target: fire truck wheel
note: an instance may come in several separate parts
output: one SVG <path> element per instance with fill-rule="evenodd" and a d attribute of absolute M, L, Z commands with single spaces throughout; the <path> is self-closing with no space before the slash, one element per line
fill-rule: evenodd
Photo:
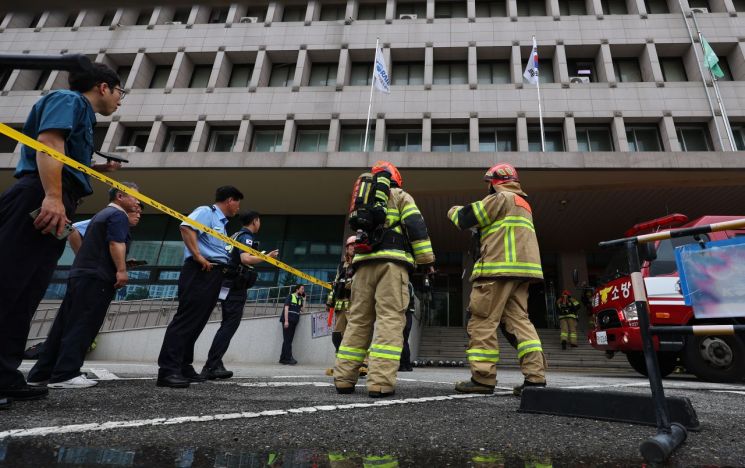
<path fill-rule="evenodd" d="M 677 362 L 677 353 L 663 352 L 658 352 L 657 354 L 661 375 L 663 377 L 665 377 L 672 373 L 676 366 Z M 646 365 L 643 352 L 626 352 L 626 356 L 629 363 L 633 369 L 642 375 L 648 376 Z"/>
<path fill-rule="evenodd" d="M 703 380 L 715 382 L 741 382 L 745 377 L 745 344 L 737 336 L 689 336 L 684 351 L 684 360 L 687 370 Z"/>

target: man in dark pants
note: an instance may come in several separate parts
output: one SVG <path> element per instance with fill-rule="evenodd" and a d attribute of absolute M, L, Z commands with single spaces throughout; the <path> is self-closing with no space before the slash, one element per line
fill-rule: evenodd
<path fill-rule="evenodd" d="M 411 360 L 411 356 L 410 347 L 408 342 L 413 322 L 413 315 L 415 311 L 415 298 L 413 285 L 409 282 L 409 291 L 410 301 L 405 313 L 406 315 L 406 323 L 403 332 L 403 349 L 401 355 L 401 359 L 399 367 L 399 372 L 409 372 L 413 371 Z"/>
<path fill-rule="evenodd" d="M 202 382 L 207 379 L 198 375 L 192 366 L 195 344 L 217 302 L 223 279 L 224 271 L 230 259 L 226 243 L 202 231 L 197 231 L 185 222 L 180 227 L 182 238 L 185 244 L 184 261 L 178 283 L 178 293 L 179 305 L 176 313 L 166 330 L 158 361 L 159 369 L 156 385 L 164 387 L 181 388 L 189 387 L 190 382 Z M 232 186 L 225 186 L 217 188 L 214 205 L 210 206 L 199 206 L 188 217 L 225 235 L 228 219 L 238 213 L 243 195 L 238 189 Z"/>
<path fill-rule="evenodd" d="M 32 317 L 45 292 L 57 263 L 65 248 L 64 232 L 81 198 L 93 193 L 88 176 L 68 167 L 47 155 L 24 146 L 14 176 L 20 180 L 0 196 L 0 254 L 4 267 L 0 271 L 0 381 L 0 398 L 27 400 L 42 398 L 48 393 L 47 389 L 28 386 L 18 368 L 22 360 Z M 94 64 L 90 71 L 69 73 L 69 90 L 55 91 L 41 98 L 34 106 L 24 126 L 23 133 L 85 165 L 91 165 L 93 146 L 93 129 L 96 123 L 95 113 L 107 116 L 116 111 L 124 95 L 119 79 L 115 72 L 104 64 Z M 113 162 L 103 165 L 93 165 L 94 170 L 111 171 L 121 166 Z M 38 209 L 39 213 L 35 220 L 28 215 Z"/>
<path fill-rule="evenodd" d="M 83 241 L 70 271 L 67 292 L 54 321 L 41 355 L 28 375 L 28 385 L 61 389 L 72 389 L 92 387 L 99 382 L 89 379 L 80 372 L 86 352 L 100 329 L 116 290 L 127 283 L 126 255 L 130 240 L 130 226 L 138 224 L 141 210 L 137 199 L 116 189 L 110 189 L 109 194 L 110 204 L 92 218 Z M 137 191 L 136 184 L 124 182 L 125 185 Z"/>
<path fill-rule="evenodd" d="M 222 359 L 227 350 L 243 316 L 243 311 L 247 298 L 247 291 L 254 283 L 247 284 L 245 276 L 234 272 L 235 277 L 224 281 L 222 286 L 223 290 L 227 289 L 227 295 L 222 301 L 222 322 L 216 333 L 209 351 L 207 360 L 202 370 L 201 375 L 209 380 L 218 379 L 226 379 L 233 376 L 233 372 L 225 369 Z M 248 211 L 240 216 L 242 228 L 232 236 L 233 239 L 250 247 L 258 248 L 258 242 L 253 239 L 261 226 L 260 214 L 254 211 Z M 230 253 L 230 268 L 238 269 L 241 264 L 250 267 L 264 260 L 233 247 Z M 274 259 L 278 256 L 278 249 L 266 254 Z"/>
<path fill-rule="evenodd" d="M 304 285 L 299 285 L 294 288 L 294 292 L 287 297 L 283 312 L 280 316 L 280 321 L 283 325 L 283 341 L 282 350 L 279 363 L 289 365 L 293 365 L 297 364 L 292 352 L 292 344 L 297 326 L 300 319 L 300 314 L 303 310 L 305 293 L 304 289 Z"/>

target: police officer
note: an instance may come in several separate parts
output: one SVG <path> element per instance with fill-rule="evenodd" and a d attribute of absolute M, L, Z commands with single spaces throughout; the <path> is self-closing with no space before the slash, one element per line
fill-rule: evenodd
<path fill-rule="evenodd" d="M 283 339 L 282 349 L 279 363 L 287 365 L 294 365 L 298 362 L 293 358 L 292 345 L 296 329 L 300 319 L 300 315 L 303 311 L 304 305 L 305 292 L 304 285 L 298 285 L 293 288 L 293 292 L 287 297 L 282 314 L 280 314 L 280 323 L 282 323 Z"/>
<path fill-rule="evenodd" d="M 88 176 L 26 146 L 22 146 L 20 158 L 14 176 L 20 180 L 0 196 L 0 258 L 4 264 L 0 271 L 0 386 L 0 398 L 31 400 L 45 397 L 49 391 L 45 388 L 29 387 L 17 368 L 21 363 L 32 318 L 46 290 L 58 260 L 64 251 L 66 226 L 74 214 L 80 200 L 93 192 Z M 124 95 L 118 75 L 105 64 L 94 64 L 90 70 L 69 73 L 69 90 L 54 91 L 41 98 L 33 107 L 24 126 L 23 133 L 87 166 L 91 166 L 93 150 L 93 132 L 96 122 L 96 113 L 106 116 L 113 114 L 118 108 Z M 119 163 L 112 162 L 104 165 L 92 165 L 97 171 L 111 171 L 120 167 Z M 39 212 L 34 221 L 29 215 L 33 212 Z"/>
<path fill-rule="evenodd" d="M 559 312 L 560 330 L 561 328 L 560 337 L 562 350 L 567 350 L 567 340 L 572 347 L 577 347 L 577 313 L 580 308 L 580 303 L 571 294 L 569 290 L 564 290 L 561 295 L 556 301 Z"/>
<path fill-rule="evenodd" d="M 177 312 L 167 327 L 158 361 L 159 368 L 156 386 L 179 388 L 188 387 L 191 382 L 202 382 L 206 379 L 195 372 L 192 366 L 194 346 L 217 302 L 223 279 L 224 270 L 230 259 L 227 245 L 222 241 L 202 231 L 197 230 L 187 223 L 182 223 L 180 227 L 182 238 L 185 244 L 184 261 L 179 278 L 178 291 L 179 302 Z M 229 219 L 238 213 L 243 195 L 238 189 L 232 186 L 223 186 L 216 189 L 215 202 L 212 206 L 199 206 L 188 217 L 222 234 L 226 234 L 225 228 Z"/>
<path fill-rule="evenodd" d="M 257 275 L 252 266 L 264 261 L 262 259 L 236 248 L 231 248 L 230 253 L 229 273 L 222 286 L 223 290 L 227 290 L 227 294 L 222 300 L 222 322 L 216 333 L 208 353 L 208 358 L 202 370 L 201 375 L 209 380 L 231 378 L 234 372 L 226 370 L 221 359 L 227 351 L 231 340 L 237 330 L 243 315 L 243 311 L 247 298 L 247 290 L 255 283 Z M 249 211 L 240 215 L 242 228 L 231 237 L 238 242 L 254 248 L 258 248 L 258 243 L 254 238 L 261 226 L 261 221 L 259 213 L 254 211 Z M 266 255 L 273 258 L 278 257 L 278 251 L 274 250 Z"/>
<path fill-rule="evenodd" d="M 471 380 L 457 383 L 455 388 L 458 392 L 492 394 L 496 383 L 496 365 L 499 360 L 497 333 L 498 324 L 504 322 L 506 331 L 516 336 L 518 357 L 525 382 L 514 390 L 518 395 L 526 385 L 545 387 L 545 360 L 540 340 L 528 316 L 527 307 L 529 283 L 543 279 L 539 250 L 532 219 L 532 210 L 520 185 L 516 170 L 509 164 L 500 163 L 489 169 L 484 176 L 489 185 L 489 193 L 485 199 L 463 206 L 454 206 L 448 211 L 448 216 L 455 226 L 461 229 L 477 228 L 481 243 L 480 258 L 475 262 L 471 279 L 473 283 L 469 306 L 471 315 L 468 324 L 469 344 L 467 353 L 472 375 Z"/>
<path fill-rule="evenodd" d="M 358 369 L 361 365 L 369 348 L 369 369 L 367 382 L 368 396 L 376 398 L 394 395 L 396 378 L 402 351 L 406 307 L 409 303 L 409 273 L 419 264 L 429 271 L 433 271 L 434 256 L 424 220 L 412 197 L 402 189 L 402 178 L 397 168 L 388 161 L 378 161 L 371 171 L 376 180 L 375 192 L 381 192 L 386 216 L 375 236 L 376 241 L 369 244 L 369 251 L 362 253 L 358 251 L 353 260 L 355 271 L 352 287 L 352 298 L 347 327 L 337 355 L 334 371 L 334 380 L 337 391 L 343 394 L 353 393 L 358 377 Z M 384 188 L 385 184 L 390 187 L 388 193 Z"/>

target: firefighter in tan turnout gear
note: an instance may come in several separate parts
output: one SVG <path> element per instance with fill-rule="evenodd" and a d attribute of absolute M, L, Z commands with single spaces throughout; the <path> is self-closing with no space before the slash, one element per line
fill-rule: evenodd
<path fill-rule="evenodd" d="M 355 269 L 348 322 L 338 353 L 333 374 L 337 392 L 344 394 L 353 393 L 358 377 L 358 370 L 369 350 L 369 366 L 367 386 L 369 396 L 375 398 L 393 395 L 403 346 L 403 331 L 405 324 L 405 312 L 409 302 L 409 275 L 418 264 L 433 272 L 434 256 L 424 220 L 412 197 L 402 189 L 402 178 L 396 167 L 389 162 L 379 161 L 373 166 L 371 173 L 360 176 L 354 189 L 349 225 L 357 232 L 356 253 L 352 263 Z"/>
<path fill-rule="evenodd" d="M 571 294 L 569 290 L 564 290 L 559 298 L 556 302 L 559 313 L 561 346 L 564 351 L 567 347 L 567 341 L 573 347 L 577 347 L 577 314 L 581 306 L 579 302 Z"/>
<path fill-rule="evenodd" d="M 465 206 L 454 206 L 448 211 L 448 216 L 455 226 L 461 229 L 477 228 L 480 240 L 480 256 L 474 265 L 471 280 L 473 284 L 469 306 L 471 315 L 468 324 L 469 344 L 467 353 L 472 375 L 471 381 L 457 382 L 456 389 L 458 392 L 492 394 L 496 383 L 496 365 L 499 361 L 497 329 L 501 322 L 517 339 L 517 354 L 525 381 L 514 390 L 518 396 L 526 386 L 545 387 L 545 360 L 539 336 L 529 319 L 527 309 L 529 283 L 543 280 L 538 243 L 533 225 L 531 208 L 521 187 L 516 170 L 511 165 L 500 163 L 486 171 L 485 179 L 489 184 L 489 193 L 484 199 Z"/>

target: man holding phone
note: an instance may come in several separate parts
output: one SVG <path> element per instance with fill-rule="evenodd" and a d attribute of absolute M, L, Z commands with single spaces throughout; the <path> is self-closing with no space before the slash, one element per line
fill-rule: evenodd
<path fill-rule="evenodd" d="M 30 400 L 44 398 L 48 392 L 46 388 L 29 387 L 18 368 L 22 360 L 31 320 L 46 290 L 57 263 L 65 248 L 65 234 L 71 230 L 70 221 L 81 198 L 91 194 L 92 189 L 88 176 L 66 166 L 54 159 L 29 147 L 23 146 L 15 174 L 19 181 L 0 196 L 0 256 L 5 266 L 0 271 L 0 347 L 0 396 L 17 400 Z M 95 62 L 90 69 L 69 73 L 69 90 L 54 91 L 43 97 L 34 105 L 24 126 L 23 133 L 87 166 L 91 165 L 93 150 L 93 132 L 96 122 L 96 113 L 106 116 L 113 114 L 119 107 L 124 96 L 119 77 L 111 68 Z M 120 167 L 119 163 L 112 162 L 94 167 L 98 171 L 111 171 Z M 29 216 L 38 210 L 35 217 Z"/>

